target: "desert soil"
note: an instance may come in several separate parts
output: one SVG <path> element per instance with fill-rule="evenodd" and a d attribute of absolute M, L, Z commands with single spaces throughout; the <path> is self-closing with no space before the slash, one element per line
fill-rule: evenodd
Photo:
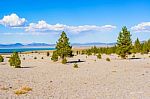
<path fill-rule="evenodd" d="M 52 62 L 49 57 L 47 57 L 45 53 L 32 53 L 28 54 L 21 54 L 22 68 L 14 68 L 9 66 L 8 59 L 9 55 L 3 55 L 5 59 L 5 62 L 0 63 L 0 99 L 150 99 L 150 60 L 149 55 L 143 55 L 139 54 L 135 55 L 137 59 L 130 59 L 122 60 L 117 57 L 117 55 L 102 55 L 102 59 L 97 59 L 96 56 L 88 56 L 86 59 L 86 55 L 79 55 L 68 59 L 69 62 L 72 62 L 64 65 L 59 62 Z M 17 95 L 13 92 L 18 89 L 23 86 L 27 86 L 33 89 L 25 94 Z M 77 61 L 79 58 L 82 62 L 77 63 L 80 68 L 74 68 L 74 61 Z M 108 57 L 112 60 L 109 62 L 105 60 Z M 35 56 L 38 59 L 34 59 Z M 41 59 L 42 56 L 45 59 Z M 22 59 L 25 58 L 25 60 Z"/>

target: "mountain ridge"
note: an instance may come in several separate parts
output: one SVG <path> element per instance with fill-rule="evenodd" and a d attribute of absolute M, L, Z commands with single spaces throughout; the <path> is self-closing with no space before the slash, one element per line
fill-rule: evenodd
<path fill-rule="evenodd" d="M 57 44 L 53 44 L 41 43 L 34 43 L 24 44 L 20 43 L 17 43 L 13 44 L 0 44 L 0 47 L 30 47 L 43 46 L 54 46 Z M 89 46 L 93 46 L 96 45 L 94 46 L 99 45 L 114 45 L 117 43 L 103 43 L 97 42 L 93 42 L 91 43 L 73 43 L 70 45 L 75 46 L 84 46 L 82 45 Z"/>

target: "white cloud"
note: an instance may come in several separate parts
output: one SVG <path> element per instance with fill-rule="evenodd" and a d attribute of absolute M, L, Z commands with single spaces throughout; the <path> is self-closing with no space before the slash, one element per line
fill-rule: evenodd
<path fill-rule="evenodd" d="M 24 18 L 19 18 L 19 16 L 13 13 L 10 15 L 4 16 L 3 19 L 0 20 L 0 24 L 5 25 L 3 26 L 15 27 L 19 27 L 24 25 L 26 21 L 26 19 Z"/>
<path fill-rule="evenodd" d="M 37 23 L 30 23 L 28 27 L 26 27 L 26 31 L 33 31 L 31 32 L 38 31 L 49 31 L 47 30 L 57 31 L 64 30 L 65 25 L 60 24 L 52 25 L 49 24 L 42 20 Z"/>
<path fill-rule="evenodd" d="M 109 31 L 116 28 L 116 26 L 108 25 L 101 26 L 91 25 L 76 26 L 70 26 L 61 24 L 57 24 L 53 25 L 49 24 L 42 20 L 37 23 L 30 23 L 29 26 L 26 27 L 26 31 L 31 32 L 37 32 L 52 31 L 67 31 L 76 33 L 88 31 Z"/>
<path fill-rule="evenodd" d="M 137 32 L 150 32 L 150 22 L 145 22 L 141 23 L 135 26 L 131 27 L 131 30 Z"/>

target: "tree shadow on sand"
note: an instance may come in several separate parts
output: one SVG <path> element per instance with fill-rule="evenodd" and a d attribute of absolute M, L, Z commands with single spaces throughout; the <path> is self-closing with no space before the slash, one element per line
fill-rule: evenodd
<path fill-rule="evenodd" d="M 33 68 L 37 66 L 26 66 L 24 67 L 20 67 L 23 68 Z"/>
<path fill-rule="evenodd" d="M 79 59 L 76 61 L 69 61 L 66 63 L 81 63 L 86 61 L 82 61 Z"/>
<path fill-rule="evenodd" d="M 130 60 L 135 60 L 140 59 L 142 58 L 127 58 Z"/>

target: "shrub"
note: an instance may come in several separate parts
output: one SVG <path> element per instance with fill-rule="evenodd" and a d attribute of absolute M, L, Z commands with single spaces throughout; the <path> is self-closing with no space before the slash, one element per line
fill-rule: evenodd
<path fill-rule="evenodd" d="M 80 54 L 79 53 L 79 51 L 76 51 L 76 55 Z"/>
<path fill-rule="evenodd" d="M 44 59 L 42 56 L 41 59 Z"/>
<path fill-rule="evenodd" d="M 106 58 L 106 61 L 110 61 L 110 58 Z"/>
<path fill-rule="evenodd" d="M 133 54 L 132 57 L 135 58 L 135 54 Z"/>
<path fill-rule="evenodd" d="M 50 56 L 50 54 L 51 53 L 47 52 L 47 56 Z"/>
<path fill-rule="evenodd" d="M 78 68 L 78 64 L 76 62 L 74 65 L 74 68 Z"/>
<path fill-rule="evenodd" d="M 102 58 L 100 52 L 97 56 L 98 59 L 101 59 Z"/>
<path fill-rule="evenodd" d="M 58 55 L 56 51 L 54 51 L 52 55 L 51 60 L 55 61 L 54 62 L 58 61 Z"/>
<path fill-rule="evenodd" d="M 3 56 L 0 55 L 0 62 L 3 62 L 4 60 Z"/>
<path fill-rule="evenodd" d="M 37 59 L 37 57 L 34 57 L 34 59 Z"/>
<path fill-rule="evenodd" d="M 15 93 L 17 95 L 26 94 L 28 92 L 24 90 L 15 90 L 14 94 Z"/>
<path fill-rule="evenodd" d="M 66 64 L 67 63 L 67 59 L 65 57 L 62 61 L 62 64 Z"/>
<path fill-rule="evenodd" d="M 27 86 L 24 86 L 20 89 L 27 91 L 32 91 L 32 88 L 31 88 Z"/>
<path fill-rule="evenodd" d="M 21 65 L 21 61 L 19 56 L 17 52 L 14 52 L 11 56 L 9 60 L 10 66 L 17 68 L 18 68 L 22 67 L 19 65 Z"/>
<path fill-rule="evenodd" d="M 21 88 L 17 90 L 16 89 L 14 93 L 17 95 L 25 94 L 29 92 L 29 91 L 33 91 L 31 90 L 33 89 L 27 86 L 25 86 Z"/>

